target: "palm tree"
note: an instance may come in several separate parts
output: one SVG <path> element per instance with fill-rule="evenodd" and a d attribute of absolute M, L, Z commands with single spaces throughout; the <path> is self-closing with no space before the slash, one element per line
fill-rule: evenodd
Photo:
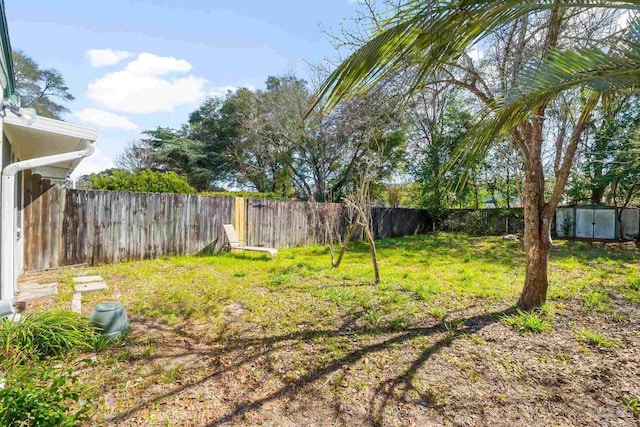
<path fill-rule="evenodd" d="M 526 257 L 526 274 L 524 288 L 518 303 L 523 308 L 528 310 L 538 306 L 546 300 L 548 286 L 547 265 L 551 243 L 550 230 L 555 210 L 562 198 L 581 138 L 590 123 L 593 110 L 609 92 L 636 88 L 640 81 L 640 47 L 637 43 L 640 26 L 634 20 L 626 40 L 608 39 L 608 48 L 585 48 L 574 52 L 561 50 L 561 33 L 571 13 L 596 9 L 638 9 L 640 1 L 565 1 L 467 0 L 429 1 L 407 0 L 389 21 L 386 27 L 344 61 L 326 80 L 316 95 L 315 102 L 330 110 L 349 97 L 371 88 L 405 67 L 411 67 L 413 78 L 408 85 L 407 98 L 435 79 L 441 82 L 443 73 L 449 76 L 446 82 L 465 88 L 478 97 L 485 107 L 474 130 L 459 149 L 460 159 L 468 164 L 480 161 L 498 135 L 519 147 L 525 174 L 523 194 L 525 224 L 524 241 Z M 496 31 L 507 26 L 528 25 L 532 16 L 545 20 L 538 28 L 534 62 L 520 63 L 514 70 L 516 85 L 498 95 L 490 94 L 472 81 L 456 79 L 453 73 L 448 71 L 469 48 L 487 39 Z M 543 165 L 544 121 L 550 102 L 562 92 L 577 89 L 582 95 L 574 107 L 580 111 L 565 144 L 565 148 L 551 193 L 545 196 L 545 173 Z M 519 51 L 521 58 L 532 52 Z"/>

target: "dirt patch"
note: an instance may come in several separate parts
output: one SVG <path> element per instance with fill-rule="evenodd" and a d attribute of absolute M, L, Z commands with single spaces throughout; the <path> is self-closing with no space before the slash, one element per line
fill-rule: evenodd
<path fill-rule="evenodd" d="M 132 319 L 133 333 L 126 345 L 99 355 L 99 363 L 112 362 L 110 371 L 119 373 L 103 380 L 113 385 L 101 396 L 101 410 L 94 421 L 114 425 L 337 425 L 454 425 L 459 426 L 638 425 L 638 418 L 625 405 L 625 399 L 640 395 L 640 325 L 637 317 L 621 323 L 607 323 L 599 314 L 586 311 L 575 301 L 560 308 L 553 319 L 554 332 L 522 336 L 499 320 L 508 312 L 507 306 L 487 313 L 472 309 L 462 312 L 445 324 L 424 318 L 421 323 L 405 329 L 363 327 L 357 319 L 347 331 L 337 323 L 333 329 L 314 329 L 302 325 L 297 332 L 275 335 L 256 327 L 232 337 L 215 337 L 197 324 L 175 328 L 164 323 L 136 317 Z M 618 340 L 615 348 L 592 347 L 580 342 L 575 331 L 589 326 Z M 240 304 L 230 304 L 225 311 L 229 326 L 239 321 L 245 311 Z"/>
<path fill-rule="evenodd" d="M 244 307 L 238 303 L 232 303 L 223 308 L 224 318 L 227 322 L 231 322 L 240 318 L 240 317 L 245 311 Z"/>

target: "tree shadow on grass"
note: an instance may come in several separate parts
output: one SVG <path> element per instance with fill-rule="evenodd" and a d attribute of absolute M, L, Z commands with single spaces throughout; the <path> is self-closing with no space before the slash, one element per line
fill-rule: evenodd
<path fill-rule="evenodd" d="M 365 357 L 404 344 L 410 343 L 413 339 L 421 337 L 430 338 L 444 333 L 444 337 L 424 349 L 406 369 L 394 378 L 384 381 L 375 388 L 375 396 L 370 405 L 368 413 L 371 424 L 378 425 L 387 407 L 399 394 L 402 400 L 410 390 L 416 390 L 412 383 L 414 375 L 431 357 L 458 337 L 464 334 L 472 334 L 497 321 L 503 316 L 512 312 L 514 308 L 460 319 L 453 323 L 439 323 L 431 326 L 410 328 L 399 330 L 388 327 L 351 329 L 348 320 L 336 329 L 320 330 L 308 330 L 267 337 L 230 338 L 222 345 L 202 351 L 190 351 L 183 354 L 207 356 L 219 356 L 236 350 L 246 354 L 245 348 L 258 347 L 258 351 L 239 358 L 229 365 L 210 373 L 199 379 L 147 399 L 127 410 L 110 418 L 110 422 L 119 423 L 128 420 L 138 412 L 168 398 L 217 378 L 228 372 L 245 367 L 260 357 L 285 349 L 295 352 L 295 346 L 324 338 L 355 337 L 375 336 L 389 334 L 382 341 L 373 343 L 351 351 L 341 357 L 318 366 L 263 397 L 235 403 L 232 408 L 207 425 L 216 426 L 231 422 L 248 413 L 259 409 L 265 404 L 282 398 L 296 396 L 303 388 L 356 363 Z M 334 402 L 333 406 L 337 418 L 341 417 L 341 402 Z M 163 358 L 161 354 L 144 359 Z M 182 354 L 173 354 L 165 357 L 178 357 Z M 423 396 L 424 401 L 429 402 L 429 396 Z M 177 330 L 178 334 L 187 332 L 183 330 Z"/>
<path fill-rule="evenodd" d="M 621 246 L 615 247 L 607 246 L 601 242 L 595 242 L 572 240 L 557 240 L 558 245 L 552 247 L 550 254 L 550 260 L 560 260 L 570 258 L 574 258 L 585 263 L 597 260 L 624 262 L 637 262 L 640 251 L 634 246 Z"/>
<path fill-rule="evenodd" d="M 464 234 L 446 233 L 437 233 L 376 241 L 376 246 L 380 259 L 398 259 L 404 263 L 409 262 L 428 263 L 433 261 L 452 260 L 470 262 L 474 261 L 505 265 L 509 267 L 518 267 L 525 264 L 524 251 L 521 242 L 494 240 L 487 240 L 492 236 L 469 236 Z M 369 254 L 369 246 L 362 242 L 356 242 L 347 251 L 364 256 Z"/>

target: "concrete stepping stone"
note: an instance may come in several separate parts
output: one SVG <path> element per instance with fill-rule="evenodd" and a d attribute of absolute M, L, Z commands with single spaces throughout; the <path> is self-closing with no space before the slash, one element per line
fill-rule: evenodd
<path fill-rule="evenodd" d="M 97 275 L 99 273 L 95 270 L 85 269 L 80 269 L 76 271 L 74 271 L 74 275 L 78 277 L 85 276 Z"/>
<path fill-rule="evenodd" d="M 52 283 L 44 284 L 37 284 L 33 283 L 27 284 L 22 284 L 20 287 L 20 291 L 17 296 L 16 301 L 28 301 L 40 298 L 42 298 L 58 294 L 58 285 L 57 281 Z"/>
<path fill-rule="evenodd" d="M 95 275 L 93 276 L 82 276 L 74 277 L 73 280 L 76 283 L 88 283 L 99 282 L 103 282 L 103 280 L 101 276 Z"/>
<path fill-rule="evenodd" d="M 43 284 L 33 282 L 29 283 L 23 283 L 18 286 L 21 291 L 27 291 L 48 290 L 52 290 L 54 294 L 57 294 L 58 288 L 58 283 L 54 282 Z"/>
<path fill-rule="evenodd" d="M 76 284 L 74 288 L 76 293 L 84 294 L 102 291 L 103 290 L 107 290 L 108 288 L 107 284 L 103 281 L 96 281 L 88 283 L 82 283 Z"/>
<path fill-rule="evenodd" d="M 80 292 L 76 292 L 73 296 L 71 306 L 71 311 L 75 313 L 80 313 L 82 312 L 81 305 L 81 299 L 82 295 Z"/>

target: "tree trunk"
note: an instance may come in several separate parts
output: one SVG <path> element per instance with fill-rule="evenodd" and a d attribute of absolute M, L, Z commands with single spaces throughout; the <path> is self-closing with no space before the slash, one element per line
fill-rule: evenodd
<path fill-rule="evenodd" d="M 526 260 L 526 271 L 524 288 L 518 302 L 519 306 L 525 310 L 530 310 L 543 304 L 546 300 L 548 285 L 548 258 L 551 245 L 550 227 L 555 208 L 548 205 L 545 199 L 545 185 L 544 168 L 542 160 L 543 130 L 543 121 L 544 109 L 536 111 L 536 117 L 526 125 L 523 133 L 527 142 L 528 150 L 522 155 L 526 157 L 525 168 L 525 179 L 523 196 L 524 210 L 524 245 Z"/>
<path fill-rule="evenodd" d="M 600 187 L 596 188 L 593 188 L 591 194 L 591 203 L 594 204 L 601 204 L 606 188 L 604 187 Z"/>
<path fill-rule="evenodd" d="M 364 232 L 369 245 L 371 258 L 372 258 L 372 262 L 374 271 L 374 283 L 378 285 L 381 281 L 377 260 L 377 253 L 375 243 L 371 231 L 368 226 L 362 228 Z"/>
<path fill-rule="evenodd" d="M 616 219 L 618 222 L 618 235 L 614 237 L 621 239 L 624 239 L 624 224 L 622 220 L 622 216 L 626 206 L 623 207 L 618 209 L 617 210 L 616 215 Z"/>
<path fill-rule="evenodd" d="M 526 260 L 526 272 L 524 289 L 518 302 L 519 306 L 526 310 L 530 310 L 544 303 L 546 299 L 548 286 L 548 277 L 547 272 L 549 251 L 551 246 L 550 229 L 551 220 L 545 212 L 544 185 L 544 180 L 540 158 L 532 161 L 525 172 L 524 207 L 524 218 L 525 222 L 524 241 Z"/>
<path fill-rule="evenodd" d="M 525 192 L 525 210 L 530 211 L 525 213 L 525 230 L 524 234 L 526 262 L 526 266 L 525 285 L 518 303 L 520 307 L 526 310 L 530 310 L 543 304 L 546 300 L 548 285 L 548 259 L 551 245 L 550 230 L 550 220 L 544 216 L 543 212 L 535 206 L 531 209 L 526 208 L 532 201 Z"/>
<path fill-rule="evenodd" d="M 542 242 L 540 242 L 529 248 L 526 254 L 527 263 L 526 268 L 525 286 L 518 302 L 518 305 L 525 310 L 530 310 L 541 305 L 546 301 L 548 285 L 548 278 L 547 274 L 548 260 L 550 245 Z"/>
<path fill-rule="evenodd" d="M 352 239 L 353 235 L 357 228 L 357 224 L 353 224 L 347 227 L 346 236 L 344 242 L 341 242 L 340 247 L 340 251 L 337 260 L 334 261 L 334 255 L 332 243 L 329 246 L 331 253 L 331 257 L 332 267 L 337 268 L 340 266 L 341 262 L 346 251 L 346 249 Z"/>

